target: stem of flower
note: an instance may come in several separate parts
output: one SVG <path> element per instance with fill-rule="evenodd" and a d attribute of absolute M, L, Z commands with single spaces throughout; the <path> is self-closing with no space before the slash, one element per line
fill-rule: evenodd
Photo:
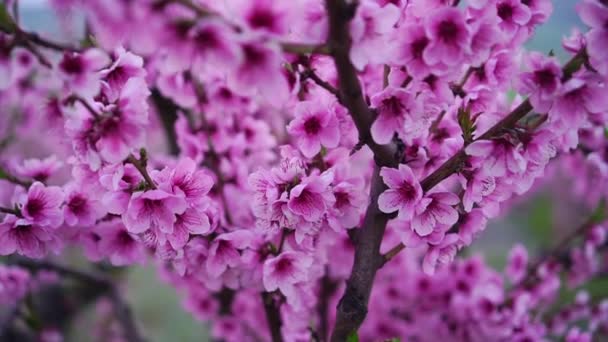
<path fill-rule="evenodd" d="M 147 186 L 151 189 L 156 189 L 157 187 L 153 180 L 151 178 L 146 168 L 147 164 L 147 159 L 146 155 L 145 150 L 142 149 L 141 157 L 139 160 L 132 155 L 132 154 L 127 158 L 126 162 L 131 163 L 140 173 L 146 182 Z"/>

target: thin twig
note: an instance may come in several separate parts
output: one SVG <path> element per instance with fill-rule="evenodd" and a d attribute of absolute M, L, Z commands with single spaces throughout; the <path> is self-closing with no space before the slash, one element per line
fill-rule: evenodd
<path fill-rule="evenodd" d="M 8 172 L 7 170 L 1 167 L 0 168 L 0 179 L 3 179 L 15 184 L 19 185 L 23 187 L 28 188 L 32 185 L 32 181 L 26 181 L 22 180 Z"/>
<path fill-rule="evenodd" d="M 338 102 L 342 103 L 341 97 L 340 95 L 340 91 L 328 82 L 320 78 L 315 72 L 312 68 L 308 68 L 301 73 L 302 77 L 302 80 L 311 79 L 313 82 L 326 90 L 337 98 Z"/>
<path fill-rule="evenodd" d="M 155 183 L 150 176 L 148 172 L 146 167 L 147 163 L 147 159 L 145 156 L 145 152 L 142 156 L 141 154 L 141 159 L 134 158 L 136 157 L 131 154 L 127 159 L 126 162 L 127 162 L 133 165 L 140 173 L 146 182 L 147 186 L 152 189 L 156 189 L 157 187 Z"/>

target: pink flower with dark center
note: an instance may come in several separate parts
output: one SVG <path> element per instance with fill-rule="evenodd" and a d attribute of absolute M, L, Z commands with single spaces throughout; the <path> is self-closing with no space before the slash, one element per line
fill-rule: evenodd
<path fill-rule="evenodd" d="M 413 134 L 406 134 L 406 128 L 411 129 L 419 120 L 414 120 L 415 117 L 420 114 L 421 108 L 420 104 L 410 92 L 400 88 L 388 87 L 388 88 L 373 96 L 371 100 L 372 107 L 375 108 L 378 114 L 371 128 L 371 133 L 374 140 L 380 144 L 388 144 L 396 132 L 403 140 L 410 141 L 417 136 Z"/>
<path fill-rule="evenodd" d="M 586 35 L 587 44 L 586 48 L 591 63 L 597 71 L 604 75 L 608 75 L 608 53 L 606 47 L 608 44 L 608 6 L 601 1 L 593 0 L 585 0 L 577 4 L 577 11 L 584 23 L 588 25 L 591 29 Z"/>
<path fill-rule="evenodd" d="M 518 90 L 524 94 L 529 94 L 531 103 L 536 111 L 542 113 L 546 113 L 551 107 L 561 84 L 562 71 L 558 62 L 555 58 L 545 56 L 539 53 L 533 52 L 529 54 L 527 62 L 529 71 L 521 74 L 519 78 L 519 85 Z"/>
<path fill-rule="evenodd" d="M 458 220 L 458 212 L 453 207 L 460 202 L 459 197 L 450 192 L 436 192 L 425 195 L 416 206 L 415 214 L 411 222 L 411 227 L 419 236 L 427 236 L 441 226 L 445 226 L 449 227 L 455 224 Z"/>
<path fill-rule="evenodd" d="M 198 201 L 208 194 L 213 185 L 213 180 L 204 170 L 197 170 L 197 166 L 193 159 L 187 158 L 182 158 L 174 168 L 167 168 L 153 177 L 157 182 L 160 188 L 168 192 L 179 196 L 183 196 L 190 201 Z"/>
<path fill-rule="evenodd" d="M 63 166 L 63 163 L 56 158 L 55 154 L 44 159 L 30 159 L 24 160 L 22 164 L 15 167 L 15 170 L 20 176 L 30 178 L 40 182 L 44 182 Z"/>
<path fill-rule="evenodd" d="M 423 271 L 428 275 L 433 275 L 438 268 L 442 268 L 450 264 L 454 259 L 458 250 L 457 244 L 458 240 L 458 234 L 447 234 L 440 244 L 432 246 L 427 251 L 424 257 L 422 267 Z"/>
<path fill-rule="evenodd" d="M 173 232 L 167 236 L 168 241 L 175 250 L 178 250 L 184 247 L 188 241 L 191 235 L 208 235 L 211 231 L 211 227 L 209 219 L 205 212 L 200 210 L 200 208 L 192 207 L 187 209 L 183 213 L 176 216 L 176 220 L 173 227 Z"/>
<path fill-rule="evenodd" d="M 362 70 L 366 64 L 379 64 L 386 63 L 389 54 L 381 52 L 387 48 L 388 35 L 399 18 L 399 10 L 395 5 L 391 4 L 381 7 L 376 3 L 372 2 L 363 2 L 357 8 L 356 14 L 350 24 L 350 30 L 353 43 L 350 52 L 350 57 L 353 64 L 357 69 Z"/>
<path fill-rule="evenodd" d="M 98 218 L 102 217 L 103 211 L 97 201 L 92 198 L 89 194 L 79 189 L 83 186 L 74 184 L 66 187 L 65 204 L 63 208 L 63 212 L 66 224 L 70 226 L 74 226 L 78 225 L 84 227 L 88 227 L 94 224 Z"/>
<path fill-rule="evenodd" d="M 395 63 L 406 66 L 408 74 L 417 79 L 425 77 L 431 72 L 424 60 L 423 54 L 430 42 L 429 38 L 427 37 L 423 24 L 413 23 L 401 26 L 395 33 L 395 38 L 397 42 L 394 54 L 395 54 Z"/>
<path fill-rule="evenodd" d="M 193 42 L 193 68 L 204 71 L 205 65 L 213 65 L 231 68 L 230 67 L 238 64 L 243 56 L 237 45 L 234 43 L 235 39 L 235 35 L 232 29 L 223 21 L 212 18 L 208 18 L 198 22 L 191 30 L 189 34 Z"/>
<path fill-rule="evenodd" d="M 512 36 L 517 32 L 519 28 L 527 24 L 531 18 L 531 12 L 529 7 L 523 4 L 521 0 L 499 0 L 496 4 L 497 15 L 501 20 L 499 24 L 502 30 L 510 36 Z"/>
<path fill-rule="evenodd" d="M 98 94 L 100 87 L 100 76 L 98 71 L 109 64 L 110 60 L 108 56 L 102 51 L 98 49 L 88 49 L 82 53 L 66 52 L 60 62 L 57 69 L 61 77 L 65 83 L 65 87 L 68 91 L 73 92 L 85 98 L 91 98 Z"/>
<path fill-rule="evenodd" d="M 104 93 L 111 101 L 115 99 L 119 96 L 121 90 L 130 78 L 137 77 L 144 78 L 147 72 L 143 69 L 143 59 L 140 57 L 132 53 L 127 51 L 124 48 L 120 47 L 113 52 L 113 63 L 107 68 L 100 71 L 100 75 L 108 85 L 108 87 L 104 89 Z"/>
<path fill-rule="evenodd" d="M 516 244 L 511 250 L 509 254 L 506 267 L 505 272 L 513 284 L 519 283 L 523 278 L 527 272 L 528 268 L 528 255 L 527 251 L 524 246 L 520 244 Z"/>
<path fill-rule="evenodd" d="M 271 0 L 255 0 L 251 1 L 246 1 L 241 3 L 244 20 L 247 26 L 254 30 L 279 36 L 287 33 L 289 27 L 288 16 L 289 14 L 284 3 L 278 2 Z"/>
<path fill-rule="evenodd" d="M 13 217 L 6 217 L 0 225 L 0 255 L 9 255 L 15 253 L 32 258 L 42 258 L 46 256 L 49 251 L 55 251 L 58 246 L 58 242 L 57 237 L 50 232 L 47 227 L 42 227 L 37 224 L 33 224 L 19 223 L 24 220 L 17 220 Z"/>
<path fill-rule="evenodd" d="M 282 106 L 289 95 L 289 86 L 282 70 L 282 61 L 279 47 L 276 44 L 268 42 L 258 38 L 241 43 L 242 61 L 233 72 L 230 83 L 236 88 L 246 94 L 257 92 L 261 99 L 276 107 Z"/>
<path fill-rule="evenodd" d="M 549 116 L 551 121 L 562 121 L 561 129 L 566 130 L 580 127 L 583 123 L 584 118 L 588 114 L 598 114 L 608 110 L 608 96 L 604 95 L 608 87 L 603 78 L 591 73 L 579 72 L 571 79 L 564 83 L 552 108 Z"/>
<path fill-rule="evenodd" d="M 329 148 L 333 148 L 337 146 L 340 140 L 340 135 L 339 124 L 333 112 L 327 107 L 320 103 L 311 101 L 304 101 L 297 104 L 295 110 L 295 118 L 291 121 L 287 127 L 288 132 L 296 139 L 296 143 L 302 154 L 308 158 L 312 158 L 320 151 L 322 146 Z"/>
<path fill-rule="evenodd" d="M 423 52 L 423 58 L 428 65 L 432 65 L 441 64 L 449 66 L 453 66 L 461 63 L 470 50 L 470 34 L 466 25 L 464 16 L 459 9 L 451 7 L 444 7 L 427 16 L 425 23 L 426 33 L 430 40 L 429 44 Z"/>
<path fill-rule="evenodd" d="M 391 213 L 397 211 L 400 218 L 407 219 L 412 218 L 416 207 L 422 198 L 423 192 L 420 184 L 410 168 L 404 164 L 400 164 L 398 169 L 383 167 L 379 173 L 385 183 L 389 188 L 380 195 L 378 199 L 378 205 L 380 210 L 385 213 Z"/>
<path fill-rule="evenodd" d="M 269 258 L 264 262 L 263 271 L 263 281 L 265 290 L 271 292 L 279 289 L 284 295 L 288 296 L 294 293 L 294 285 L 308 280 L 308 272 L 313 262 L 313 258 L 305 253 L 293 251 L 285 251 L 275 257 Z"/>
<path fill-rule="evenodd" d="M 108 257 L 112 265 L 119 266 L 130 265 L 136 263 L 142 263 L 145 259 L 145 250 L 144 245 L 138 236 L 129 232 L 121 221 L 117 220 L 108 222 L 104 222 L 96 226 L 94 230 L 99 237 L 98 246 L 101 255 Z"/>
<path fill-rule="evenodd" d="M 10 266 L 0 265 L 0 305 L 6 308 L 12 307 L 17 303 L 31 290 L 31 280 L 30 273 L 24 269 L 16 266 Z"/>
<path fill-rule="evenodd" d="M 315 222 L 321 219 L 327 211 L 335 202 L 335 198 L 329 187 L 333 179 L 333 173 L 325 173 L 321 175 L 312 175 L 306 178 L 298 185 L 293 188 L 290 193 L 288 205 L 289 210 L 298 215 L 304 220 L 310 222 Z"/>
<path fill-rule="evenodd" d="M 488 176 L 500 177 L 506 175 L 518 174 L 524 171 L 526 166 L 526 160 L 523 156 L 523 147 L 521 143 L 513 142 L 506 138 L 499 138 L 492 140 L 478 140 L 466 147 L 466 154 L 471 156 L 478 157 L 482 159 L 481 163 Z"/>
<path fill-rule="evenodd" d="M 120 95 L 115 107 L 111 112 L 95 125 L 96 130 L 90 133 L 93 139 L 97 138 L 95 143 L 95 147 L 103 159 L 112 163 L 117 163 L 123 161 L 133 149 L 143 146 L 145 135 L 145 127 L 148 122 L 148 111 L 147 98 L 150 93 L 146 84 L 142 78 L 130 78 L 121 90 Z"/>
<path fill-rule="evenodd" d="M 244 230 L 239 230 L 230 233 L 226 233 L 218 235 L 211 244 L 209 248 L 208 257 L 206 261 L 206 267 L 209 274 L 213 277 L 218 278 L 226 271 L 228 267 L 233 267 L 238 266 L 241 262 L 241 255 L 239 251 L 249 246 L 253 239 L 253 235 L 250 231 Z"/>
<path fill-rule="evenodd" d="M 63 191 L 59 187 L 53 186 L 45 187 L 41 182 L 34 182 L 28 190 L 27 194 L 22 194 L 20 203 L 23 219 L 19 220 L 19 224 L 35 224 L 41 226 L 47 226 L 50 228 L 58 228 L 63 222 L 63 212 L 60 207 L 64 199 Z"/>
<path fill-rule="evenodd" d="M 169 234 L 173 232 L 174 224 L 177 220 L 176 215 L 184 213 L 187 207 L 187 203 L 184 198 L 159 190 L 151 190 L 143 192 L 137 192 L 133 194 L 128 206 L 127 210 L 122 216 L 124 224 L 129 232 L 137 234 L 142 233 L 150 229 L 156 229 Z"/>

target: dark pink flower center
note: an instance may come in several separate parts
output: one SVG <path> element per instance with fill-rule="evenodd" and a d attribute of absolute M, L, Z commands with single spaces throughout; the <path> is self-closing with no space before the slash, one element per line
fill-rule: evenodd
<path fill-rule="evenodd" d="M 75 214 L 81 214 L 85 212 L 86 210 L 87 199 L 80 195 L 76 195 L 69 201 L 68 206 L 71 212 Z"/>
<path fill-rule="evenodd" d="M 282 258 L 276 263 L 275 268 L 276 272 L 282 274 L 287 273 L 291 271 L 293 266 L 292 261 L 287 258 Z"/>
<path fill-rule="evenodd" d="M 416 196 L 416 191 L 414 187 L 410 184 L 408 182 L 404 181 L 398 189 L 399 194 L 403 197 L 402 198 L 409 201 L 413 200 Z"/>
<path fill-rule="evenodd" d="M 413 42 L 411 46 L 411 52 L 415 59 L 421 59 L 424 50 L 427 46 L 429 42 L 428 38 L 424 37 L 421 37 Z"/>
<path fill-rule="evenodd" d="M 44 208 L 44 202 L 39 198 L 33 198 L 28 200 L 25 206 L 25 210 L 27 211 L 29 215 L 34 217 L 40 215 L 42 212 Z"/>
<path fill-rule="evenodd" d="M 194 40 L 199 47 L 199 48 L 206 49 L 216 47 L 220 45 L 220 41 L 217 35 L 213 30 L 209 29 L 205 29 L 200 31 L 195 35 Z"/>
<path fill-rule="evenodd" d="M 315 116 L 316 117 L 311 117 L 307 119 L 304 123 L 304 128 L 305 132 L 309 135 L 314 135 L 318 134 L 321 129 L 321 123 L 319 119 Z"/>
<path fill-rule="evenodd" d="M 441 22 L 438 27 L 438 35 L 439 39 L 445 42 L 451 43 L 455 43 L 458 38 L 460 29 L 458 25 L 452 21 L 447 20 Z"/>
<path fill-rule="evenodd" d="M 262 64 L 265 60 L 266 58 L 264 52 L 255 46 L 251 44 L 247 44 L 243 46 L 243 52 L 246 63 L 251 64 L 257 65 Z"/>
<path fill-rule="evenodd" d="M 77 55 L 65 54 L 63 59 L 60 64 L 60 68 L 65 72 L 69 74 L 80 74 L 84 72 L 84 65 L 83 61 L 81 57 Z"/>
<path fill-rule="evenodd" d="M 401 116 L 404 110 L 404 107 L 402 103 L 397 97 L 393 96 L 382 101 L 382 109 L 392 116 Z"/>
<path fill-rule="evenodd" d="M 348 194 L 344 192 L 336 192 L 335 195 L 336 203 L 335 201 L 335 206 L 338 208 L 342 208 L 349 205 L 350 203 Z"/>
<path fill-rule="evenodd" d="M 267 8 L 260 8 L 256 9 L 249 15 L 247 19 L 251 27 L 256 29 L 261 28 L 267 29 L 272 31 L 275 25 L 275 17 L 274 13 Z"/>
<path fill-rule="evenodd" d="M 513 15 L 514 9 L 512 5 L 507 3 L 501 3 L 497 8 L 497 15 L 504 21 L 509 21 L 512 17 Z"/>
<path fill-rule="evenodd" d="M 534 72 L 534 78 L 535 80 L 541 87 L 546 88 L 551 87 L 554 85 L 555 81 L 555 74 L 549 69 L 541 69 L 543 70 L 538 70 Z"/>
<path fill-rule="evenodd" d="M 133 238 L 127 231 L 123 230 L 119 232 L 117 236 L 117 241 L 122 247 L 126 247 L 130 246 L 134 243 L 134 239 Z"/>

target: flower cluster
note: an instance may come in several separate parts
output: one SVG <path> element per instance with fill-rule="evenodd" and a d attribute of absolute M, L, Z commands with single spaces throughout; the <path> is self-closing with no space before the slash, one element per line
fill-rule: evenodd
<path fill-rule="evenodd" d="M 344 340 L 358 330 L 361 341 L 398 337 L 414 340 L 540 340 L 553 337 L 582 342 L 608 326 L 608 306 L 581 293 L 573 304 L 555 315 L 542 315 L 557 301 L 558 289 L 590 282 L 605 269 L 603 254 L 606 244 L 603 212 L 608 198 L 608 147 L 605 132 L 608 115 L 608 6 L 601 0 L 581 0 L 576 9 L 590 31 L 576 32 L 562 41 L 570 61 L 524 49 L 524 45 L 552 12 L 551 0 L 396 0 L 213 1 L 209 0 L 53 0 L 58 11 L 79 10 L 86 16 L 87 34 L 81 46 L 63 45 L 21 28 L 11 9 L 0 4 L 0 75 L 0 108 L 6 109 L 0 120 L 0 255 L 42 259 L 76 245 L 89 261 L 121 266 L 154 262 L 163 278 L 183 295 L 185 309 L 198 319 L 210 322 L 212 337 L 227 341 L 271 340 L 276 341 L 328 340 Z M 454 261 L 458 253 L 471 245 L 492 219 L 505 214 L 517 198 L 552 184 L 582 204 L 582 211 L 596 211 L 577 233 L 583 243 L 562 245 L 556 254 L 535 264 L 523 245 L 514 246 L 503 274 L 476 257 Z M 0 303 L 19 300 L 29 289 L 28 272 L 0 265 Z M 591 322 L 583 331 L 573 327 L 579 319 Z M 119 329 L 129 341 L 135 332 Z"/>

